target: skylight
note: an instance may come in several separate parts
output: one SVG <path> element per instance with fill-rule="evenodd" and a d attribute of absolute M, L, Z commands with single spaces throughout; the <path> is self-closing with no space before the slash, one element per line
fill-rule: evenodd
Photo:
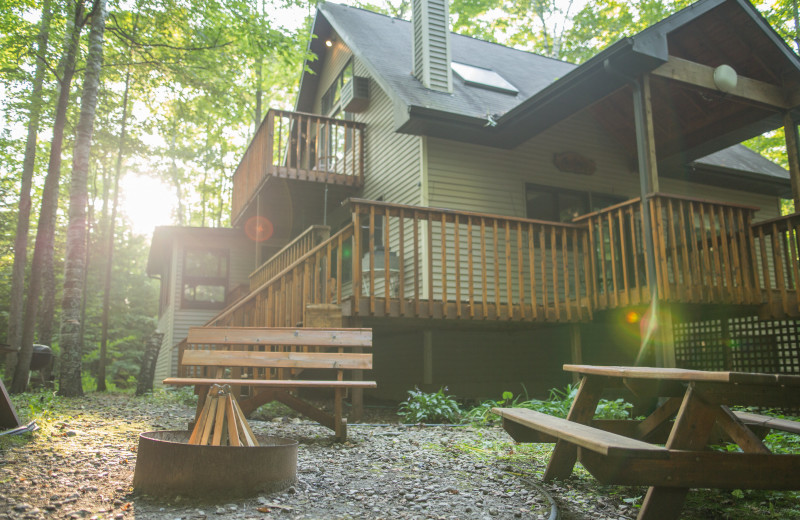
<path fill-rule="evenodd" d="M 452 70 L 456 72 L 467 84 L 473 86 L 515 95 L 520 91 L 506 80 L 499 74 L 494 71 L 487 69 L 473 66 L 456 62 L 451 63 Z"/>

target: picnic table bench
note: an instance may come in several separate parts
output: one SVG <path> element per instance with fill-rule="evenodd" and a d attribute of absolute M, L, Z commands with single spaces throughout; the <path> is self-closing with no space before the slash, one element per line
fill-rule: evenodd
<path fill-rule="evenodd" d="M 800 404 L 800 375 L 758 374 L 734 372 L 712 372 L 667 368 L 633 367 L 606 367 L 586 365 L 564 365 L 564 370 L 582 374 L 580 386 L 566 419 L 520 408 L 494 408 L 493 412 L 501 416 L 504 428 L 517 442 L 552 442 L 556 444 L 544 475 L 545 480 L 568 478 L 577 460 L 603 484 L 650 485 L 637 520 L 678 519 L 689 488 L 758 489 L 800 489 L 800 454 L 773 454 L 761 441 L 768 428 L 800 434 L 800 423 L 746 412 L 731 412 L 730 405 L 753 406 L 796 407 Z M 661 397 L 663 402 L 644 420 L 594 420 L 594 414 L 602 393 L 605 389 L 625 387 L 641 398 Z M 741 451 L 713 451 L 709 446 L 717 437 L 716 432 L 739 446 Z"/>
<path fill-rule="evenodd" d="M 208 391 L 212 385 L 230 385 L 244 413 L 249 414 L 262 405 L 272 401 L 278 401 L 333 430 L 338 441 L 346 439 L 346 420 L 343 416 L 343 400 L 347 389 L 376 388 L 376 382 L 344 378 L 346 372 L 358 374 L 372 368 L 372 354 L 361 350 L 372 346 L 372 329 L 265 328 L 245 327 L 191 327 L 187 336 L 186 345 L 179 360 L 179 377 L 164 378 L 163 385 L 194 386 L 199 398 L 195 420 L 199 419 Z M 334 397 L 332 414 L 315 406 L 296 395 L 298 389 L 333 389 Z M 311 379 L 298 377 L 311 371 L 328 377 Z"/>

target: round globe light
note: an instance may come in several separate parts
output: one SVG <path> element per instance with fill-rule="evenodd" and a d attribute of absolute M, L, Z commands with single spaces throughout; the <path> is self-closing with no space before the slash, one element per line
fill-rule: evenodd
<path fill-rule="evenodd" d="M 731 66 L 724 64 L 719 66 L 714 70 L 713 79 L 715 84 L 718 89 L 724 92 L 731 92 L 737 87 L 738 77 L 736 72 Z"/>

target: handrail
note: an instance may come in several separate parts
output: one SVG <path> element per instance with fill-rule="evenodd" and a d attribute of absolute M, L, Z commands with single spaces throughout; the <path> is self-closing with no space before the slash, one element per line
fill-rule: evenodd
<path fill-rule="evenodd" d="M 537 224 L 574 229 L 579 229 L 585 227 L 574 223 L 549 221 L 504 215 L 465 211 L 446 208 L 430 207 L 424 207 L 364 199 L 356 198 L 347 198 L 342 205 L 365 206 L 371 206 L 389 208 L 393 217 L 399 210 L 412 211 L 428 211 L 441 213 L 450 216 L 467 216 L 477 218 L 484 218 L 499 219 L 526 224 Z"/>
<path fill-rule="evenodd" d="M 800 213 L 791 214 L 755 223 L 751 227 L 754 238 L 754 265 L 759 265 L 761 273 L 760 281 L 763 285 L 766 303 L 773 313 L 781 313 L 791 316 L 796 316 L 800 310 Z"/>
<path fill-rule="evenodd" d="M 413 206 L 349 198 L 357 231 L 353 250 L 354 260 L 353 283 L 353 312 L 362 315 L 379 315 L 481 319 L 564 321 L 585 321 L 592 311 L 586 307 L 588 266 L 583 260 L 588 249 L 586 226 L 456 210 Z"/>
<path fill-rule="evenodd" d="M 328 239 L 319 244 L 299 258 L 294 262 L 250 292 L 250 294 L 243 298 L 204 324 L 208 326 L 230 316 L 234 312 L 241 309 L 245 305 L 254 301 L 263 292 L 275 283 L 280 282 L 282 278 L 325 249 L 338 242 L 341 243 L 343 238 L 353 231 L 353 224 L 350 223 Z"/>
<path fill-rule="evenodd" d="M 752 252 L 753 237 L 750 225 L 756 207 L 659 193 L 648 196 L 653 234 L 653 247 L 656 260 L 655 273 L 651 273 L 645 260 L 648 244 L 644 243 L 641 227 L 641 202 L 638 198 L 577 218 L 589 226 L 590 241 L 595 252 L 591 257 L 594 303 L 597 308 L 609 308 L 647 303 L 650 298 L 647 288 L 655 282 L 660 299 L 679 302 L 753 304 L 759 301 L 758 277 Z"/>
<path fill-rule="evenodd" d="M 330 226 L 312 225 L 276 253 L 264 263 L 252 272 L 249 276 L 251 290 L 268 280 L 283 268 L 291 264 L 296 259 L 300 257 L 315 246 L 330 236 Z"/>

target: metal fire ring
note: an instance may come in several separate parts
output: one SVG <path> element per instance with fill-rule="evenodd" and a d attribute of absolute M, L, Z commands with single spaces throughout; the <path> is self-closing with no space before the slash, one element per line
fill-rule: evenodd
<path fill-rule="evenodd" d="M 281 437 L 258 436 L 260 447 L 188 445 L 189 431 L 153 431 L 140 434 L 133 484 L 135 492 L 152 496 L 186 496 L 211 499 L 236 498 L 251 496 L 264 492 L 276 492 L 287 488 L 296 482 L 297 466 L 297 441 Z"/>

